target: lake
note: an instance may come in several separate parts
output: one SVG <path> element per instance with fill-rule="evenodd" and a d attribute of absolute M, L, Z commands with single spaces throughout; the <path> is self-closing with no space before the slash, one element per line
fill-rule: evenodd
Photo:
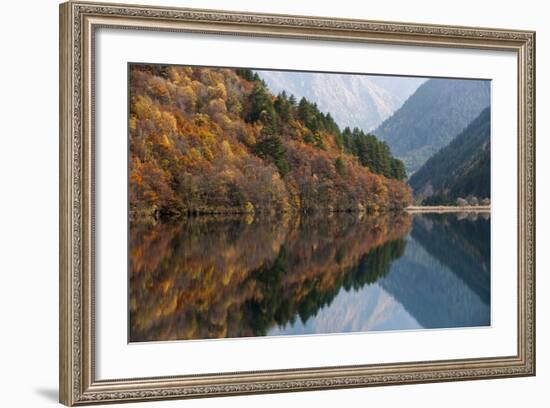
<path fill-rule="evenodd" d="M 203 216 L 185 219 L 176 223 L 159 223 L 155 225 L 131 225 L 129 237 L 129 338 L 130 342 L 358 332 L 388 330 L 433 329 L 490 326 L 491 283 L 490 264 L 490 214 L 390 214 L 377 216 L 355 213 L 333 213 L 324 215 L 280 216 Z"/>

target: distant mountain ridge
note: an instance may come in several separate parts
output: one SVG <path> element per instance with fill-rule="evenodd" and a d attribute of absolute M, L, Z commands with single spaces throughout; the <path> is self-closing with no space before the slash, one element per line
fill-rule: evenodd
<path fill-rule="evenodd" d="M 490 198 L 490 150 L 491 116 L 490 109 L 486 108 L 475 120 L 448 145 L 431 157 L 409 180 L 409 184 L 413 189 L 415 196 L 424 200 L 426 204 L 445 204 L 454 203 L 460 197 L 474 196 L 479 199 Z"/>
<path fill-rule="evenodd" d="M 410 95 L 424 82 L 426 78 L 399 77 L 321 73 L 280 71 L 271 71 L 257 70 L 258 75 L 264 80 L 272 93 L 277 94 L 284 91 L 289 94 L 293 94 L 299 99 L 303 97 L 317 104 L 320 110 L 330 112 L 341 129 L 347 126 L 351 128 L 358 127 L 366 131 L 372 130 L 399 108 Z"/>
<path fill-rule="evenodd" d="M 433 78 L 423 83 L 394 114 L 383 122 L 374 132 L 377 137 L 387 142 L 393 153 L 404 161 L 409 175 L 419 169 L 434 153 L 447 144 L 479 115 L 482 110 L 490 106 L 490 82 L 486 80 L 448 79 Z"/>

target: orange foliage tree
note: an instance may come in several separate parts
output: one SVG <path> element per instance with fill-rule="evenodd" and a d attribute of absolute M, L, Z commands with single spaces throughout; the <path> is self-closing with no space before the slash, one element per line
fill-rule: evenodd
<path fill-rule="evenodd" d="M 410 204 L 411 194 L 406 184 L 393 176 L 397 159 L 389 158 L 384 145 L 358 131 L 354 137 L 352 133 L 341 132 L 330 115 L 319 112 L 318 108 L 304 99 L 297 103 L 294 97 L 283 94 L 273 96 L 258 76 L 247 70 L 220 69 L 136 64 L 130 67 L 129 161 L 130 209 L 132 218 L 149 217 L 175 217 L 190 213 L 223 213 L 321 211 L 364 211 L 379 212 L 400 209 Z"/>

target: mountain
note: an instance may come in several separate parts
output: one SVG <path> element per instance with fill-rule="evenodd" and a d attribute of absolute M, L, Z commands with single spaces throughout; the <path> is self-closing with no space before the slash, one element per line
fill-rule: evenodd
<path fill-rule="evenodd" d="M 386 144 L 358 130 L 352 133 L 342 132 L 330 114 L 321 112 L 316 105 L 303 98 L 299 102 L 283 94 L 276 96 L 270 93 L 258 75 L 249 70 L 133 64 L 130 69 L 129 166 L 129 203 L 131 219 L 150 218 L 175 218 L 187 214 L 312 212 L 317 211 L 359 211 L 376 212 L 403 208 L 411 202 L 411 190 L 403 181 L 405 174 L 403 163 L 392 157 Z"/>
<path fill-rule="evenodd" d="M 423 77 L 388 76 L 380 75 L 369 75 L 368 78 L 371 82 L 397 97 L 401 102 L 397 108 L 398 108 L 417 90 L 420 85 L 424 83 L 427 79 Z"/>
<path fill-rule="evenodd" d="M 387 142 L 394 154 L 403 160 L 409 174 L 419 169 L 433 154 L 446 145 L 486 108 L 490 106 L 490 82 L 485 80 L 451 79 L 442 79 L 437 78 L 429 80 L 422 84 L 410 98 L 390 117 L 383 122 L 373 133 L 379 138 Z"/>
<path fill-rule="evenodd" d="M 435 154 L 409 179 L 409 183 L 417 197 L 424 199 L 425 204 L 447 204 L 456 202 L 456 198 L 474 196 L 479 199 L 490 198 L 490 147 L 491 117 L 490 108 L 485 108 L 477 118 L 448 145 Z"/>
<path fill-rule="evenodd" d="M 320 110 L 329 111 L 340 126 L 359 127 L 366 131 L 372 130 L 401 106 L 406 99 L 412 94 L 425 79 L 412 77 L 400 77 L 320 73 L 281 71 L 256 71 L 275 95 L 283 91 L 299 98 L 304 97 L 317 104 Z"/>

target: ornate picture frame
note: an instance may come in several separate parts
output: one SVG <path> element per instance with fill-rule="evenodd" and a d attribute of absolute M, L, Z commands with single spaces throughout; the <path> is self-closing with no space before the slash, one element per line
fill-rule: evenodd
<path fill-rule="evenodd" d="M 60 4 L 60 308 L 60 402 L 69 406 L 96 403 L 139 401 L 356 387 L 526 376 L 535 375 L 535 33 L 531 31 L 462 27 L 280 15 L 256 14 L 237 12 L 78 2 Z M 96 379 L 95 312 L 95 275 L 95 139 L 94 59 L 96 30 L 102 27 L 151 31 L 205 33 L 248 37 L 320 40 L 348 43 L 369 43 L 404 46 L 409 45 L 513 52 L 517 57 L 517 161 L 518 212 L 517 217 L 517 354 L 504 356 L 379 364 L 366 364 L 258 371 L 115 379 Z"/>

